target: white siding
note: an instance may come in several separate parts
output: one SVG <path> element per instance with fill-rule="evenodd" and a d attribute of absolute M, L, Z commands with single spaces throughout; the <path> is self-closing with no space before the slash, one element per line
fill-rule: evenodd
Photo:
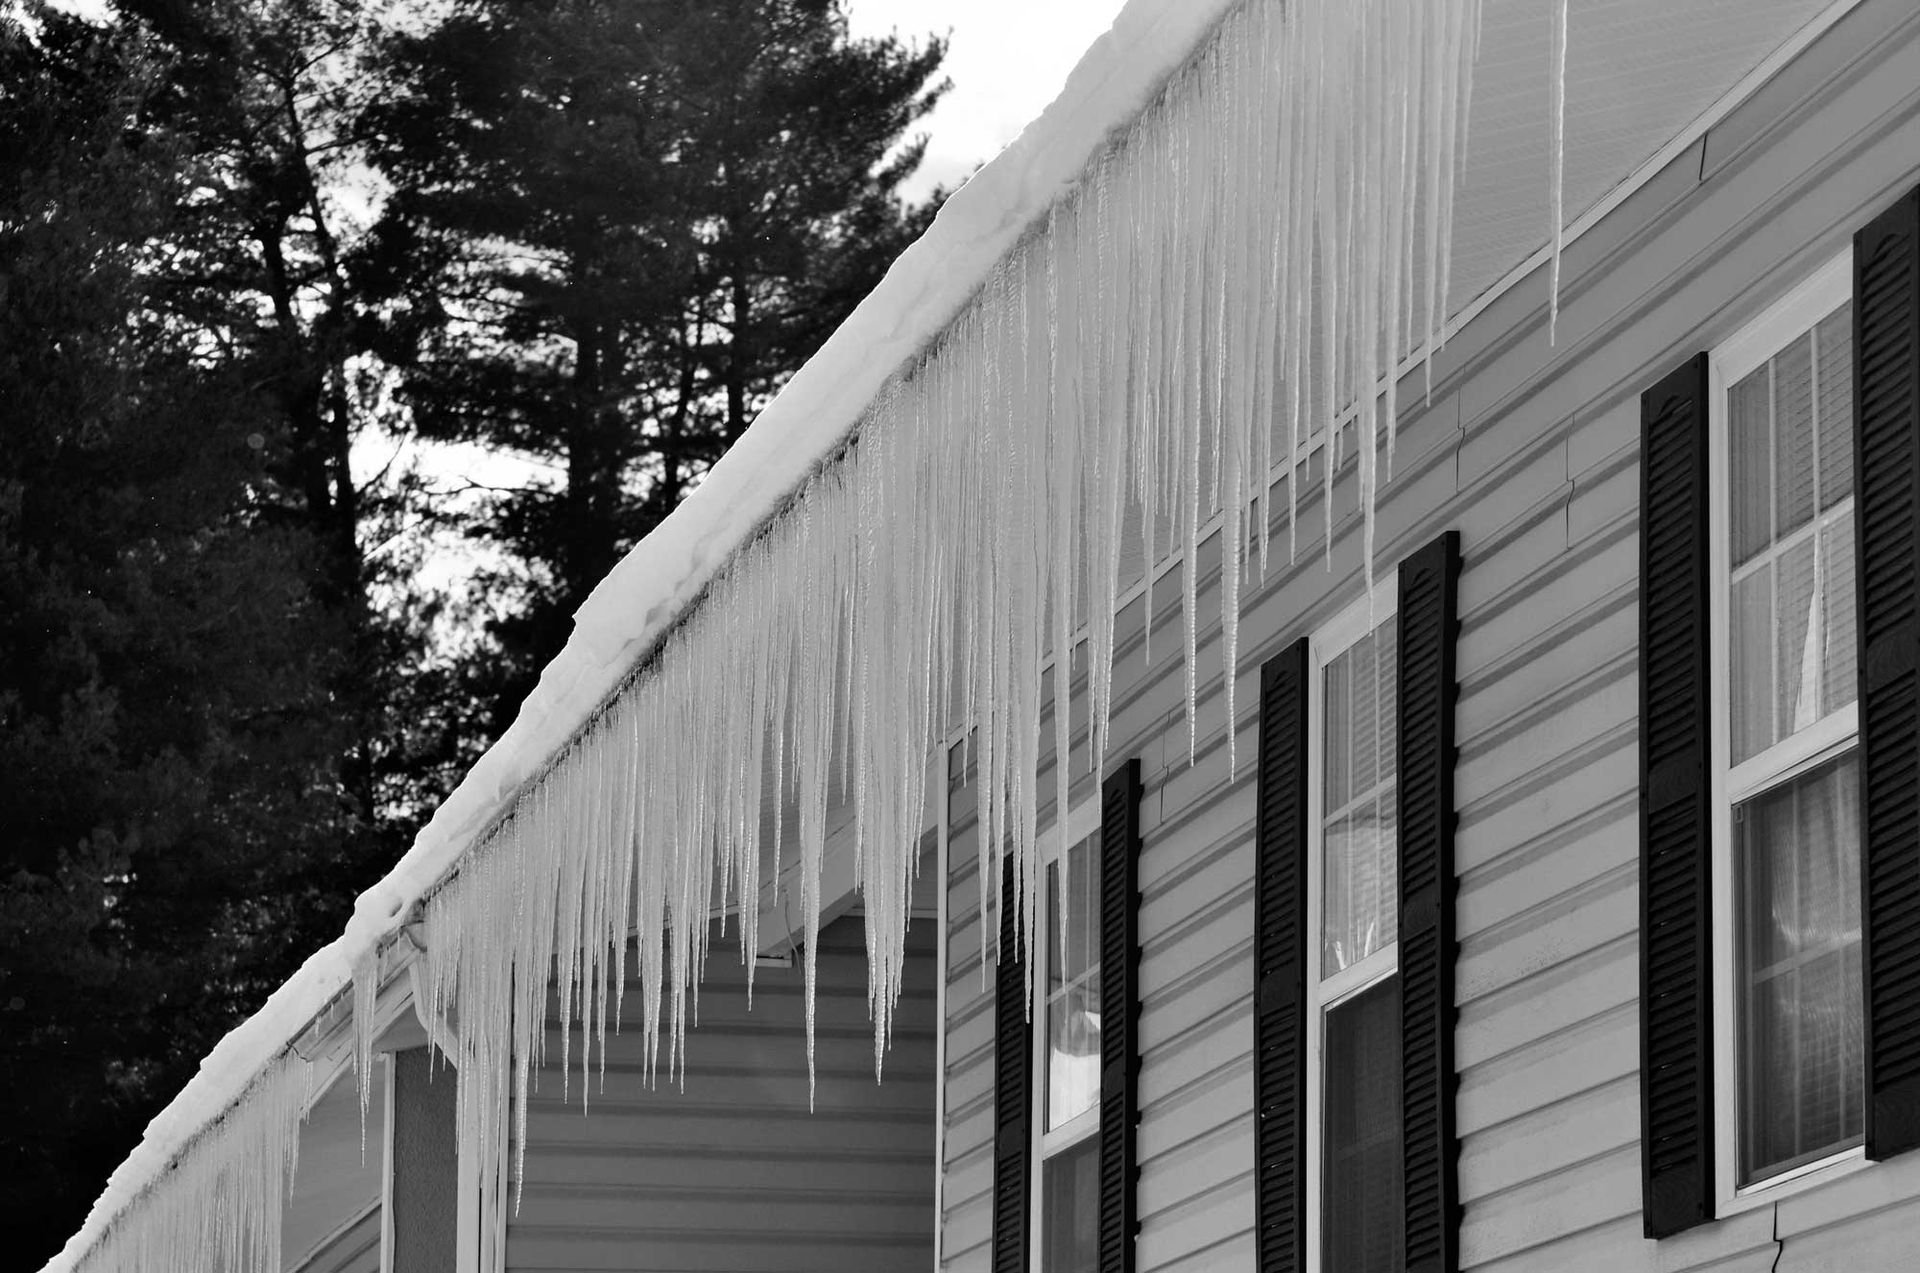
<path fill-rule="evenodd" d="M 1458 804 L 1458 1107 L 1463 1265 L 1489 1269 L 1871 1269 L 1909 1266 L 1920 1213 L 1920 1154 L 1656 1244 L 1641 1238 L 1638 1046 L 1638 393 L 1659 374 L 1738 327 L 1920 175 L 1920 18 L 1910 0 L 1868 0 L 1568 251 L 1556 347 L 1545 340 L 1543 271 L 1497 301 L 1437 360 L 1431 408 L 1418 375 L 1402 387 L 1409 409 L 1380 511 L 1380 569 L 1450 527 L 1462 533 Z M 1300 561 L 1289 567 L 1281 528 L 1275 569 L 1246 595 L 1232 730 L 1239 768 L 1230 777 L 1218 621 L 1201 631 L 1197 745 L 1190 765 L 1175 570 L 1158 584 L 1151 663 L 1141 652 L 1142 602 L 1123 613 L 1110 760 L 1140 754 L 1144 769 L 1141 1270 L 1249 1268 L 1253 1260 L 1251 1027 L 1255 711 L 1260 663 L 1363 593 L 1351 464 L 1334 498 L 1339 514 L 1331 567 L 1323 565 L 1317 481 L 1302 484 Z M 993 1093 L 992 984 L 982 978 L 972 790 L 954 794 L 949 873 L 944 1268 L 988 1267 Z M 1217 545 L 1201 549 L 1199 615 L 1217 614 Z"/>
<path fill-rule="evenodd" d="M 906 979 L 883 1084 L 876 1087 L 862 919 L 850 915 L 823 929 L 818 950 L 817 1081 L 810 1113 L 800 968 L 759 967 L 750 1012 L 736 944 L 716 941 L 700 993 L 698 1023 L 688 1031 L 684 1090 L 663 1071 L 656 1087 L 646 1085 L 638 1027 L 609 1038 L 604 1086 L 595 1067 L 583 1117 L 578 1029 L 563 1094 L 557 1019 L 550 1019 L 547 1054 L 528 1113 L 524 1195 L 507 1223 L 507 1269 L 727 1270 L 744 1273 L 826 1270 L 848 1273 L 928 1267 L 933 1257 L 934 924 L 923 920 L 912 930 Z M 637 983 L 629 981 L 626 1004 L 636 1012 Z"/>

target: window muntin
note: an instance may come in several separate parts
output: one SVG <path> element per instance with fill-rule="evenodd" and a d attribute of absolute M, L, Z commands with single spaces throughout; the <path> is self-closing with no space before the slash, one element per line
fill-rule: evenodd
<path fill-rule="evenodd" d="M 1730 386 L 1727 393 L 1729 588 L 1726 595 L 1730 625 L 1730 761 L 1737 768 L 1855 701 L 1854 550 L 1850 307 L 1842 303 Z"/>
<path fill-rule="evenodd" d="M 1038 1057 L 1035 1099 L 1037 1103 L 1036 1241 L 1042 1273 L 1091 1273 L 1098 1268 L 1101 1030 L 1100 973 L 1100 863 L 1096 800 L 1069 818 L 1064 880 L 1060 850 L 1048 854 L 1039 947 L 1045 1002 L 1034 1023 Z"/>
<path fill-rule="evenodd" d="M 1714 882 L 1717 1172 L 1722 1209 L 1738 1209 L 1740 1197 L 1860 1155 L 1863 1091 L 1857 743 L 1853 431 L 1850 255 L 1829 264 L 1713 355 L 1712 508 L 1715 803 Z"/>
<path fill-rule="evenodd" d="M 1309 1129 L 1308 1242 L 1310 1266 L 1326 1273 L 1394 1273 L 1402 1267 L 1402 1226 L 1399 995 L 1397 968 L 1397 632 L 1394 584 L 1389 580 L 1312 638 L 1310 822 L 1318 837 L 1309 861 L 1309 949 L 1318 951 L 1307 985 L 1310 1048 L 1308 1070 Z"/>

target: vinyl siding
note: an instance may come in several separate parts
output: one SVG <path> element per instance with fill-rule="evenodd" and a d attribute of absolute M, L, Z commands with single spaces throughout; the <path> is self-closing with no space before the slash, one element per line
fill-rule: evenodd
<path fill-rule="evenodd" d="M 339 1077 L 317 1098 L 301 1125 L 297 1170 L 282 1222 L 282 1267 L 290 1273 L 361 1273 L 378 1267 L 387 1103 L 386 1090 L 390 1069 L 384 1058 L 373 1067 L 373 1084 L 364 1124 L 356 1084 L 350 1071 Z"/>
<path fill-rule="evenodd" d="M 559 1019 L 550 1016 L 546 1053 L 527 1115 L 524 1194 L 507 1222 L 507 1269 L 727 1270 L 731 1273 L 849 1272 L 926 1268 L 933 1258 L 934 922 L 919 920 L 910 933 L 910 957 L 883 1084 L 876 1087 L 862 919 L 850 915 L 823 929 L 818 949 L 817 1080 L 811 1113 L 803 1027 L 802 968 L 759 967 L 749 1013 L 737 944 L 716 939 L 700 991 L 698 1021 L 687 1033 L 684 1084 L 667 1071 L 668 1043 L 663 1040 L 657 1085 L 646 1082 L 642 1036 L 635 1023 L 608 1039 L 604 1084 L 595 1066 L 582 1115 L 579 1028 L 573 1029 L 571 1074 L 560 1074 Z M 639 985 L 628 982 L 626 1004 L 636 1011 Z"/>
<path fill-rule="evenodd" d="M 377 1204 L 318 1245 L 298 1267 L 299 1273 L 379 1273 L 382 1214 Z"/>
<path fill-rule="evenodd" d="M 1726 336 L 1845 243 L 1874 210 L 1920 178 L 1920 20 L 1909 0 L 1868 0 L 1568 250 L 1556 346 L 1546 342 L 1544 270 L 1493 302 L 1438 358 L 1430 407 L 1420 375 L 1402 385 L 1409 408 L 1379 510 L 1380 572 L 1445 528 L 1461 531 L 1457 800 L 1459 1128 L 1463 1266 L 1499 1270 L 1871 1269 L 1907 1264 L 1920 1211 L 1920 1155 L 1888 1163 L 1657 1244 L 1641 1238 L 1638 1045 L 1638 393 L 1673 362 Z M 1351 464 L 1336 487 L 1332 565 L 1324 561 L 1317 475 L 1302 484 L 1299 560 L 1288 565 L 1285 527 L 1277 531 L 1274 568 L 1246 591 L 1231 724 L 1221 669 L 1217 541 L 1200 550 L 1197 733 L 1190 763 L 1176 568 L 1156 585 L 1151 660 L 1141 642 L 1145 601 L 1135 600 L 1121 616 L 1110 758 L 1143 757 L 1140 1269 L 1250 1268 L 1253 1260 L 1251 1024 L 1253 828 L 1259 665 L 1364 593 Z M 992 984 L 982 974 L 971 780 L 952 793 L 948 877 L 943 1267 L 959 1273 L 988 1267 L 993 1099 Z"/>

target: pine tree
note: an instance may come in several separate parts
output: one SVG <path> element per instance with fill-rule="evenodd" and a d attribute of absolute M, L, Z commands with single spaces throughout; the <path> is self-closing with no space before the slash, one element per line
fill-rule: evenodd
<path fill-rule="evenodd" d="M 389 37 L 382 75 L 401 86 L 368 112 L 377 161 L 394 191 L 362 267 L 389 298 L 386 356 L 401 367 L 414 425 L 428 437 L 474 443 L 524 458 L 550 477 L 492 493 L 480 534 L 504 552 L 506 564 L 488 575 L 495 647 L 481 663 L 504 724 L 540 666 L 564 643 L 570 614 L 637 538 L 665 516 L 775 390 L 870 287 L 931 214 L 898 198 L 925 147 L 907 132 L 938 101 L 944 44 L 851 40 L 841 8 L 828 0 L 463 0 L 432 30 Z"/>
<path fill-rule="evenodd" d="M 195 237 L 203 174 L 192 145 L 152 120 L 175 81 L 166 53 L 128 28 L 99 29 L 31 2 L 0 23 L 0 395 L 0 738 L 0 1054 L 0 1084 L 17 1097 L 0 1129 L 0 1222 L 28 1261 L 50 1254 L 77 1225 L 108 1171 L 210 1046 L 307 954 L 316 916 L 336 927 L 351 899 L 331 883 L 350 873 L 360 818 L 338 781 L 351 730 L 330 699 L 343 659 L 315 576 L 326 549 L 307 524 L 277 516 L 272 450 L 286 443 L 281 404 L 208 328 L 183 322 L 169 269 Z"/>

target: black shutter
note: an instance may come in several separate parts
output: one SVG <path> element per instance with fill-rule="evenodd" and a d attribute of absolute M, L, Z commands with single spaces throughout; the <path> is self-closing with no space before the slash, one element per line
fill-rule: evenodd
<path fill-rule="evenodd" d="M 1101 1023 L 1099 1266 L 1101 1273 L 1132 1273 L 1135 1267 L 1138 1094 L 1139 941 L 1138 936 L 1138 860 L 1141 842 L 1139 809 L 1142 787 L 1140 760 L 1132 757 L 1107 777 L 1102 790 L 1100 935 Z"/>
<path fill-rule="evenodd" d="M 1032 1040 L 1028 1017 L 1024 959 L 1018 929 L 1017 881 L 1011 856 L 1005 861 L 1000 918 L 1000 943 L 996 977 L 995 1030 L 995 1125 L 993 1231 L 993 1273 L 1026 1273 L 1029 1262 L 1031 1115 L 1033 1080 Z M 987 885 L 983 879 L 982 909 L 984 914 Z"/>
<path fill-rule="evenodd" d="M 1855 236 L 1854 289 L 1857 506 L 1859 678 L 1865 844 L 1862 874 L 1864 937 L 1866 1152 L 1871 1159 L 1885 1158 L 1920 1145 L 1920 667 L 1920 617 L 1916 605 L 1916 561 L 1920 559 L 1920 304 L 1920 191 L 1904 197 Z"/>
<path fill-rule="evenodd" d="M 1256 969 L 1255 1036 L 1257 1264 L 1258 1273 L 1298 1273 L 1306 1268 L 1306 1035 L 1305 1004 L 1308 824 L 1308 642 L 1302 638 L 1262 668 L 1256 830 Z"/>
<path fill-rule="evenodd" d="M 1644 1232 L 1649 1238 L 1671 1235 L 1713 1218 L 1713 1167 L 1708 614 L 1707 359 L 1700 353 L 1642 395 L 1641 669 L 1641 1045 Z"/>
<path fill-rule="evenodd" d="M 1401 563 L 1398 578 L 1398 801 L 1399 925 L 1406 1270 L 1410 1273 L 1453 1273 L 1458 1267 L 1459 1209 L 1454 1104 L 1456 1084 L 1454 1061 L 1455 874 L 1453 865 L 1457 599 L 1460 554 L 1458 533 L 1448 531 Z"/>

